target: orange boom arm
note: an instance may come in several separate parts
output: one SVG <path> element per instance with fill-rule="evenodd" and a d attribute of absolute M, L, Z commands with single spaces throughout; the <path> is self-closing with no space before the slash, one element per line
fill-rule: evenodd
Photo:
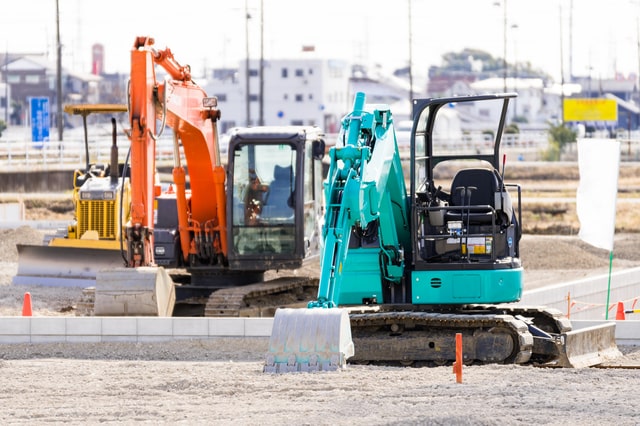
<path fill-rule="evenodd" d="M 159 193 L 155 180 L 155 142 L 158 136 L 157 119 L 163 122 L 160 133 L 166 124 L 173 129 L 174 137 L 174 178 L 181 248 L 185 260 L 192 254 L 210 253 L 210 264 L 227 257 L 225 189 L 225 172 L 220 163 L 217 131 L 216 126 L 221 113 L 214 106 L 204 107 L 203 100 L 211 101 L 203 90 L 192 81 L 189 67 L 178 64 L 169 49 L 159 50 L 153 49 L 154 39 L 147 37 L 137 37 L 131 53 L 131 77 L 129 99 L 131 134 L 131 221 L 127 226 L 126 232 L 129 248 L 129 266 L 140 266 L 153 265 L 153 216 L 154 199 Z M 180 163 L 180 145 L 184 151 L 190 173 L 190 191 L 186 190 L 186 174 Z M 171 77 L 163 82 L 156 81 L 155 65 L 163 67 Z"/>

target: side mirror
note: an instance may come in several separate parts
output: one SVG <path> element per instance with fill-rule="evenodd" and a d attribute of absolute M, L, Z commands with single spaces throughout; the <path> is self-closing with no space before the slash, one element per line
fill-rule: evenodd
<path fill-rule="evenodd" d="M 321 160 L 324 157 L 325 153 L 325 141 L 322 139 L 317 140 L 313 141 L 312 146 L 312 152 L 313 158 L 317 160 Z"/>

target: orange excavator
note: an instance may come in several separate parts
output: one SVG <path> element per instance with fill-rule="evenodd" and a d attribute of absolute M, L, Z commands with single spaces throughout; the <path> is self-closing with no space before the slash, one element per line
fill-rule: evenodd
<path fill-rule="evenodd" d="M 230 136 L 226 171 L 221 162 L 217 126 L 220 115 L 216 97 L 210 97 L 192 79 L 190 68 L 177 62 L 170 49 L 157 50 L 151 37 L 137 37 L 131 52 L 131 70 L 127 104 L 130 128 L 130 167 L 125 172 L 130 178 L 129 220 L 123 219 L 122 245 L 123 267 L 96 268 L 94 315 L 242 315 L 242 310 L 252 306 L 251 298 L 269 299 L 274 305 L 266 314 L 282 304 L 278 296 L 303 301 L 317 290 L 317 277 L 281 276 L 265 282 L 265 271 L 295 270 L 318 256 L 320 248 L 321 219 L 323 215 L 322 160 L 325 150 L 323 132 L 316 126 L 259 127 L 235 129 Z M 173 137 L 173 158 L 172 181 L 167 190 L 162 192 L 156 168 L 156 141 L 169 128 Z M 167 74 L 163 81 L 157 78 L 156 68 L 162 68 Z"/>
<path fill-rule="evenodd" d="M 180 65 L 169 49 L 157 50 L 151 37 L 137 37 L 131 55 L 131 78 L 129 90 L 129 114 L 131 129 L 131 197 L 130 220 L 125 226 L 127 264 L 125 268 L 107 269 L 96 274 L 95 315 L 171 315 L 174 297 L 181 306 L 197 307 L 195 315 L 239 315 L 242 308 L 251 305 L 250 297 L 273 297 L 274 307 L 280 305 L 277 295 L 299 293 L 300 302 L 317 286 L 317 279 L 292 275 L 265 282 L 264 272 L 271 269 L 298 269 L 306 261 L 319 255 L 322 207 L 322 157 L 324 153 L 323 133 L 316 127 L 261 127 L 234 130 L 229 141 L 227 171 L 221 164 L 217 126 L 220 115 L 216 98 L 210 97 L 192 80 L 189 67 Z M 173 182 L 168 193 L 161 194 L 156 181 L 155 142 L 166 126 L 173 130 Z M 188 280 L 175 284 L 164 268 L 186 268 Z M 157 82 L 155 67 L 161 66 L 169 75 L 164 82 Z M 181 165 L 181 153 L 186 161 L 186 168 Z M 184 309 L 192 316 L 195 311 Z"/>

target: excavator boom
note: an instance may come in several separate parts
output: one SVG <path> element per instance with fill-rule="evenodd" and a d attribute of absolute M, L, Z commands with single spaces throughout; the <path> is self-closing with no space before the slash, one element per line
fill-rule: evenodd
<path fill-rule="evenodd" d="M 328 316 L 345 316 L 347 311 L 335 308 L 339 305 L 359 303 L 377 304 L 384 294 L 383 282 L 401 282 L 404 270 L 404 256 L 400 247 L 410 244 L 406 193 L 390 110 L 386 109 L 365 110 L 365 94 L 359 93 L 355 98 L 353 112 L 344 118 L 337 143 L 329 152 L 331 162 L 325 187 L 325 197 L 327 204 L 323 235 L 325 241 L 321 259 L 321 274 L 317 300 L 309 303 L 309 312 L 297 311 L 304 319 L 298 319 L 295 312 L 276 311 L 270 348 L 288 348 L 290 358 L 305 357 L 308 344 L 285 345 L 282 339 L 292 342 L 316 341 L 314 353 L 320 354 L 317 369 L 326 364 L 333 365 L 331 360 L 340 360 L 334 368 L 342 368 L 350 356 L 351 332 L 343 329 L 334 330 L 329 339 L 325 329 L 319 326 L 293 327 L 290 323 L 314 324 L 318 322 L 330 324 Z M 289 362 L 289 369 L 293 369 L 291 360 L 284 356 L 268 356 L 265 371 L 281 371 L 283 362 Z M 336 327 L 346 327 L 346 322 L 334 322 Z M 306 359 L 300 364 L 308 368 Z M 334 308 L 330 315 L 325 308 Z"/>
<path fill-rule="evenodd" d="M 175 137 L 174 176 L 178 209 L 178 219 L 184 257 L 194 250 L 190 245 L 189 230 L 196 227 L 199 233 L 205 225 L 219 244 L 214 245 L 215 255 L 226 256 L 226 230 L 224 184 L 224 170 L 220 164 L 216 125 L 219 115 L 216 103 L 211 104 L 204 91 L 192 82 L 188 68 L 177 63 L 170 50 L 157 50 L 153 47 L 154 39 L 147 37 L 138 37 L 131 52 L 131 70 L 130 97 L 132 195 L 131 221 L 126 230 L 131 251 L 129 262 L 131 266 L 154 266 L 153 239 L 153 201 L 158 194 L 155 179 L 155 141 L 166 125 L 173 129 Z M 179 161 L 178 146 L 181 142 L 187 162 L 190 166 L 192 200 L 188 217 L 187 197 L 184 177 L 185 173 Z M 162 66 L 172 78 L 163 82 L 157 82 L 154 65 Z M 157 118 L 162 121 L 162 129 L 157 130 Z"/>

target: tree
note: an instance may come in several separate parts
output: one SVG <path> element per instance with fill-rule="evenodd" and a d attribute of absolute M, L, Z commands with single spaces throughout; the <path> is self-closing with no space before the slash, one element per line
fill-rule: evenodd
<path fill-rule="evenodd" d="M 562 124 L 556 125 L 549 123 L 549 128 L 548 132 L 549 136 L 549 149 L 544 153 L 543 157 L 548 161 L 558 161 L 567 144 L 576 141 L 577 135 L 576 131 L 570 129 Z"/>
<path fill-rule="evenodd" d="M 480 79 L 498 76 L 502 76 L 504 64 L 503 58 L 498 57 L 494 57 L 489 53 L 482 50 L 469 48 L 465 48 L 458 52 L 447 52 L 442 55 L 442 62 L 441 66 L 432 66 L 429 71 L 430 77 L 434 77 L 442 75 L 461 74 L 473 75 Z M 547 81 L 551 78 L 549 74 L 539 69 L 534 68 L 528 60 L 523 62 L 508 63 L 507 66 L 508 75 L 512 77 L 527 78 L 540 78 Z M 472 61 L 481 63 L 481 69 L 474 69 Z"/>
<path fill-rule="evenodd" d="M 517 124 L 514 122 L 515 123 L 511 123 L 505 126 L 504 131 L 505 134 L 519 134 L 520 132 L 520 130 Z"/>
<path fill-rule="evenodd" d="M 6 123 L 2 120 L 0 120 L 0 137 L 1 137 L 3 132 L 7 127 Z"/>

